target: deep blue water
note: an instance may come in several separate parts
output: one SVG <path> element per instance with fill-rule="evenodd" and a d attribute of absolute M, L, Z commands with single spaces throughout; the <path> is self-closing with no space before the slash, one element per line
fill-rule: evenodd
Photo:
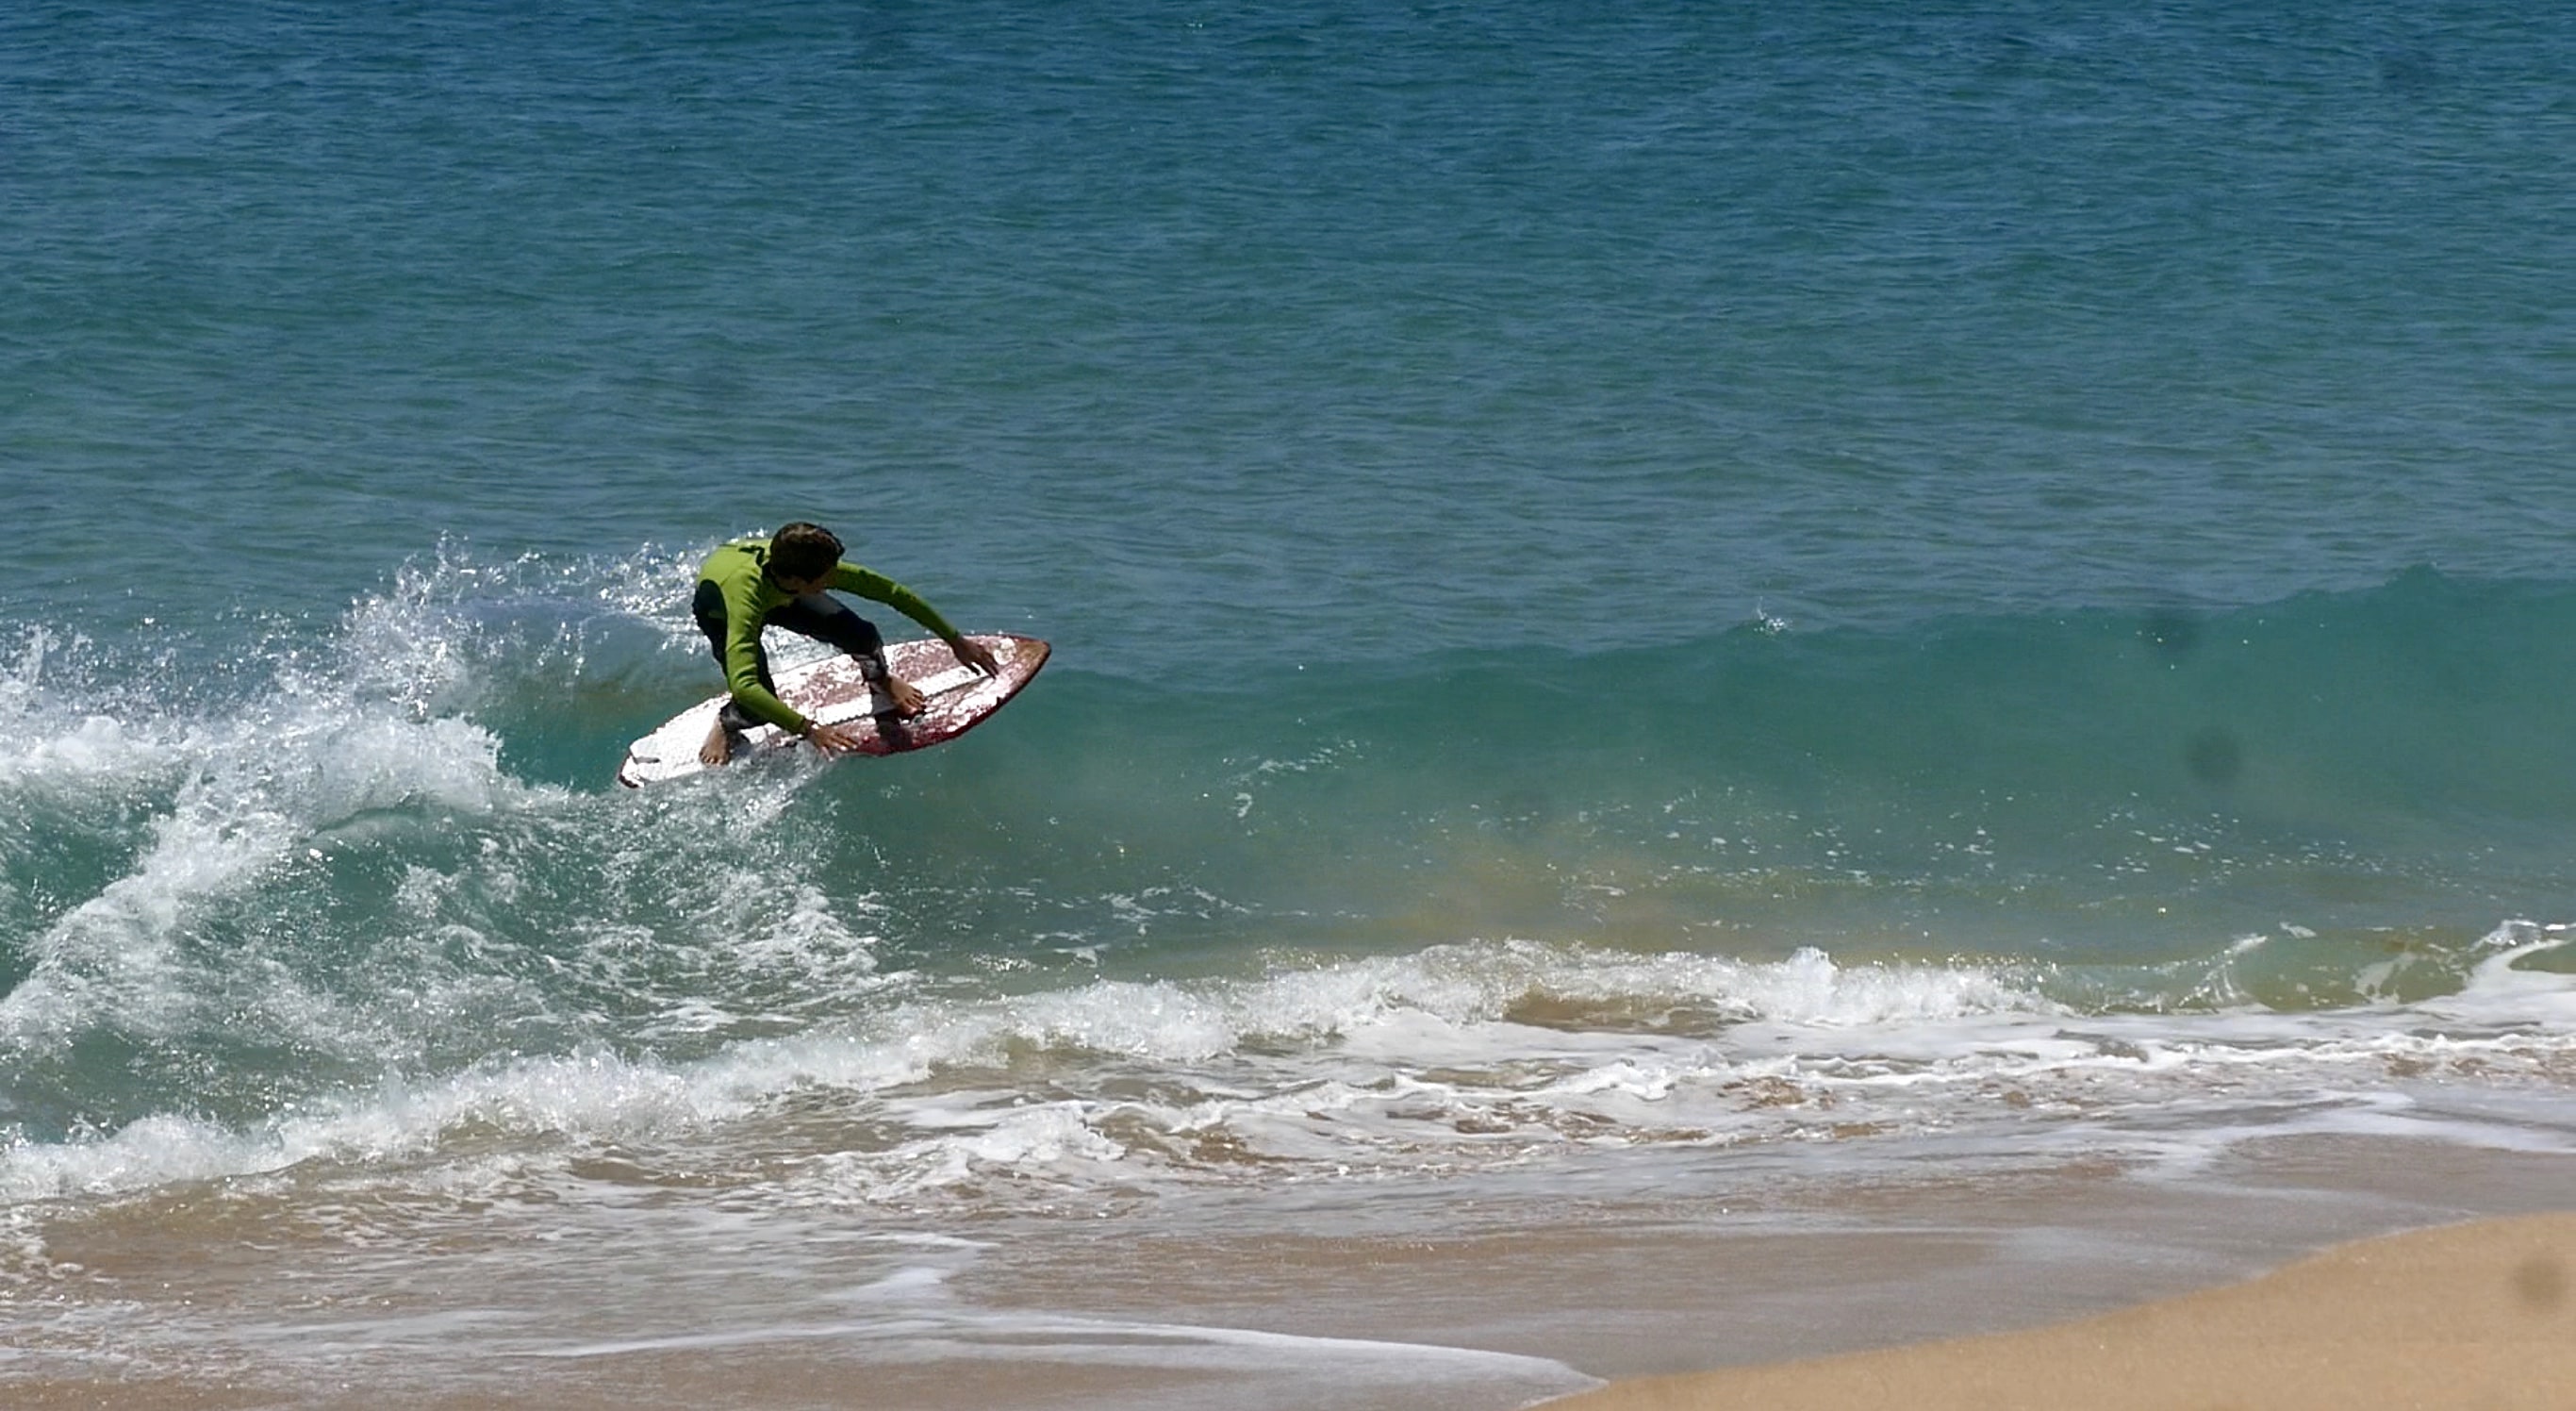
<path fill-rule="evenodd" d="M 592 3 L 524 15 L 515 7 L 24 7 L 0 25 L 7 141 L 5 471 L 24 514 L 21 618 L 115 628 L 251 604 L 321 621 L 447 541 L 486 561 L 682 552 L 804 512 L 981 621 L 1040 623 L 1100 667 L 1136 673 L 1457 647 L 1508 633 L 1561 645 L 1690 642 L 1766 607 L 1803 626 L 2119 604 L 2233 605 L 2378 583 L 2409 567 L 2549 578 L 2576 499 L 2565 482 L 2571 158 L 2567 17 L 2512 7 L 2021 7 L 1946 17 L 1843 4 L 1770 19 L 1723 7 L 1306 8 L 1293 19 L 1209 5 L 688 10 Z"/>

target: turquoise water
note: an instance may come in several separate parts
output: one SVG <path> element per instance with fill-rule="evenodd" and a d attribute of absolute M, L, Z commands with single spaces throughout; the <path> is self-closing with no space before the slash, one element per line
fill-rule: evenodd
<path fill-rule="evenodd" d="M 2576 1031 L 2576 747 L 2564 722 L 2576 646 L 2576 299 L 2576 17 L 2506 4 L 1804 9 L 1141 5 L 683 8 L 589 0 L 558 6 L 20 6 L 0 23 L 0 602 L 0 1168 L 19 1280 L 65 1278 L 53 1249 L 132 1209 L 176 1232 L 243 1191 L 328 1246 L 351 1199 L 439 1211 L 373 1231 L 431 1268 L 458 1190 L 532 1192 L 610 1225 L 638 1189 L 695 1189 L 727 1212 L 839 1210 L 864 1229 L 944 1231 L 1112 1195 L 1172 1224 L 1218 1198 L 1231 1228 L 1314 1219 L 1313 1180 L 1705 1182 L 1809 1142 L 1861 1173 L 1963 1142 L 2008 1164 L 2344 1128 L 2564 1152 Z M 816 518 L 966 627 L 1051 639 L 1048 673 L 978 735 L 917 759 L 763 769 L 634 796 L 608 782 L 627 741 L 716 687 L 683 605 L 692 565 L 726 536 Z"/>

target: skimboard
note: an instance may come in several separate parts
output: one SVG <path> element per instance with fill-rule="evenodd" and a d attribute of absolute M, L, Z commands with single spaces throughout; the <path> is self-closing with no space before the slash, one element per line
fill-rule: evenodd
<path fill-rule="evenodd" d="M 799 712 L 821 723 L 851 725 L 864 754 L 883 755 L 925 748 L 960 736 L 1007 703 L 1042 667 L 1051 651 L 1047 642 L 1022 636 L 976 634 L 970 638 L 991 650 L 999 670 L 989 677 L 957 661 L 944 642 L 926 639 L 888 644 L 884 650 L 891 674 L 911 683 L 925 698 L 923 710 L 911 717 L 894 716 L 890 700 L 869 689 L 855 660 L 839 653 L 774 673 L 778 696 Z M 632 788 L 705 772 L 697 755 L 728 696 L 719 695 L 688 709 L 631 745 L 616 779 Z M 744 732 L 727 768 L 801 743 L 777 726 L 763 724 Z"/>

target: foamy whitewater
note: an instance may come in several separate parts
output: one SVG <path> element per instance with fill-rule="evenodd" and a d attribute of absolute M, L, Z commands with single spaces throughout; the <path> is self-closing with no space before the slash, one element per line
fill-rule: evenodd
<path fill-rule="evenodd" d="M 2501 5 L 1924 17 L 1847 4 L 1761 21 L 1690 8 L 1275 15 L 1191 6 L 707 15 L 604 0 L 548 10 L 151 15 L 38 5 L 2 21 L 1 310 L 0 941 L 0 1383 L 287 1404 L 1511 1407 L 1594 1378 L 2033 1318 L 2249 1269 L 2339 1235 L 2546 1202 L 2576 1151 L 2576 585 L 2566 388 L 2571 20 Z M 767 762 L 635 793 L 609 782 L 626 743 L 719 685 L 685 606 L 693 566 L 720 541 L 813 517 L 966 627 L 1049 638 L 1054 664 L 976 735 L 916 757 Z M 1632 1282 L 1670 1311 L 1606 1338 Z M 1949 1241 L 1939 1270 L 1867 1263 Z"/>

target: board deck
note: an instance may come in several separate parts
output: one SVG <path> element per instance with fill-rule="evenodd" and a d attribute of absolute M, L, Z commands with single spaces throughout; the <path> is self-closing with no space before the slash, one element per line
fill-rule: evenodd
<path fill-rule="evenodd" d="M 1043 640 L 1006 634 L 969 634 L 993 653 L 1000 671 L 990 677 L 956 661 L 946 644 L 933 638 L 889 644 L 884 650 L 890 671 L 922 691 L 925 709 L 910 718 L 895 717 L 888 701 L 869 689 L 854 658 L 836 654 L 774 673 L 779 697 L 818 723 L 851 725 L 860 739 L 860 753 L 883 755 L 919 749 L 957 738 L 1007 703 L 1043 667 L 1051 648 Z M 705 772 L 697 755 L 728 696 L 718 695 L 688 709 L 632 744 L 616 777 L 623 786 L 638 787 Z M 795 746 L 800 742 L 777 727 L 763 724 L 744 733 L 733 763 Z"/>

